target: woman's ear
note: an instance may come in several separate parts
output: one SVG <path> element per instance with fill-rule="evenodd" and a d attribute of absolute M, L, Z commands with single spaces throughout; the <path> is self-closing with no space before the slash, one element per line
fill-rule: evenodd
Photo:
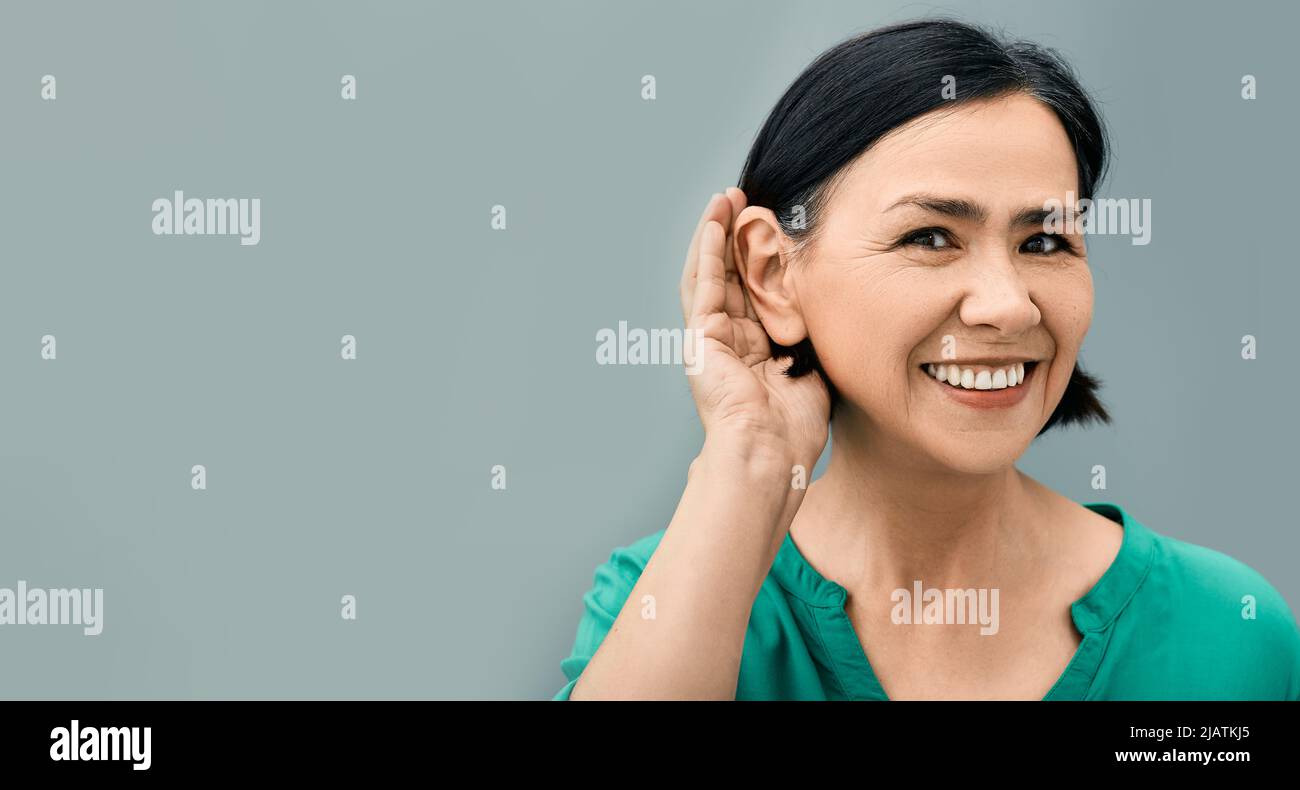
<path fill-rule="evenodd" d="M 748 206 L 737 216 L 732 236 L 732 256 L 755 311 L 768 335 L 776 344 L 792 346 L 808 337 L 794 285 L 791 251 L 792 244 L 771 210 L 761 206 Z"/>

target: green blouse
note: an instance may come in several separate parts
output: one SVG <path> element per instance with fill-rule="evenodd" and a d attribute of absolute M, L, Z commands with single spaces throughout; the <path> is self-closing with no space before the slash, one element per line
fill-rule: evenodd
<path fill-rule="evenodd" d="M 1225 554 L 1153 532 L 1113 503 L 1084 505 L 1124 526 L 1122 545 L 1111 566 L 1090 591 L 1071 605 L 1071 618 L 1083 638 L 1075 654 L 1044 700 L 1300 700 L 1300 630 L 1284 598 L 1257 571 Z M 805 559 L 788 534 L 754 602 L 743 647 L 736 699 L 829 700 L 887 700 L 845 610 L 846 590 L 820 575 Z M 587 592 L 572 654 L 559 665 L 568 681 L 553 699 L 565 701 L 614 621 L 665 530 L 661 530 L 615 551 L 594 573 L 594 586 Z"/>

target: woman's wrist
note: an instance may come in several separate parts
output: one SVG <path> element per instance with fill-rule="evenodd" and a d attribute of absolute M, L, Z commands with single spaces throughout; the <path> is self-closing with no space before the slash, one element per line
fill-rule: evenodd
<path fill-rule="evenodd" d="M 783 448 L 745 436 L 708 435 L 701 450 L 691 464 L 681 503 L 660 546 L 671 545 L 690 557 L 691 575 L 699 574 L 703 586 L 720 584 L 740 585 L 737 597 L 751 603 L 767 574 L 803 498 L 803 488 L 792 485 L 792 454 Z"/>
<path fill-rule="evenodd" d="M 706 434 L 705 441 L 696 460 L 702 466 L 713 464 L 726 465 L 743 478 L 765 479 L 779 476 L 787 479 L 791 476 L 793 467 L 803 463 L 788 443 L 763 436 L 738 432 Z"/>
<path fill-rule="evenodd" d="M 688 485 L 707 490 L 711 498 L 729 500 L 764 521 L 769 521 L 772 528 L 783 535 L 803 499 L 814 461 L 798 458 L 791 448 L 750 436 L 730 435 L 708 435 L 701 450 L 691 464 L 688 474 Z M 761 519 L 761 514 L 768 514 L 771 519 Z"/>

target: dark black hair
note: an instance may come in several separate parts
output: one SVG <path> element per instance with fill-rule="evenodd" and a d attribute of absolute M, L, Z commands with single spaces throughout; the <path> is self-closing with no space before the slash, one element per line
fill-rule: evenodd
<path fill-rule="evenodd" d="M 1065 60 L 1057 52 L 1026 41 L 1006 41 L 993 32 L 951 19 L 929 19 L 893 25 L 848 39 L 819 55 L 788 88 L 772 110 L 751 147 L 737 186 L 746 194 L 747 204 L 770 208 L 798 251 L 815 236 L 826 200 L 843 168 L 890 131 L 928 112 L 964 102 L 1024 92 L 1051 108 L 1061 120 L 1076 155 L 1080 198 L 1091 198 L 1105 172 L 1107 143 L 1103 122 Z M 1096 393 L 1101 383 L 1076 365 L 1061 401 L 1038 435 L 1059 424 L 1111 421 Z M 815 372 L 825 380 L 834 405 L 839 396 L 825 373 L 808 338 L 791 347 L 771 343 L 774 358 L 794 357 L 786 375 L 800 376 Z M 946 98 L 940 90 L 946 85 L 955 90 L 955 98 Z"/>

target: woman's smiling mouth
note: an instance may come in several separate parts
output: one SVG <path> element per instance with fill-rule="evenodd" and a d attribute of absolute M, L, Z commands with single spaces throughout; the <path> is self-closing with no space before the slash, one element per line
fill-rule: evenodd
<path fill-rule="evenodd" d="M 1028 390 L 1027 382 L 1033 381 L 1032 375 L 1038 364 L 1039 360 L 989 360 L 978 362 L 959 362 L 928 363 L 920 366 L 919 370 L 944 390 L 947 395 L 962 404 L 976 408 L 1003 408 L 1015 405 L 1023 400 Z"/>

